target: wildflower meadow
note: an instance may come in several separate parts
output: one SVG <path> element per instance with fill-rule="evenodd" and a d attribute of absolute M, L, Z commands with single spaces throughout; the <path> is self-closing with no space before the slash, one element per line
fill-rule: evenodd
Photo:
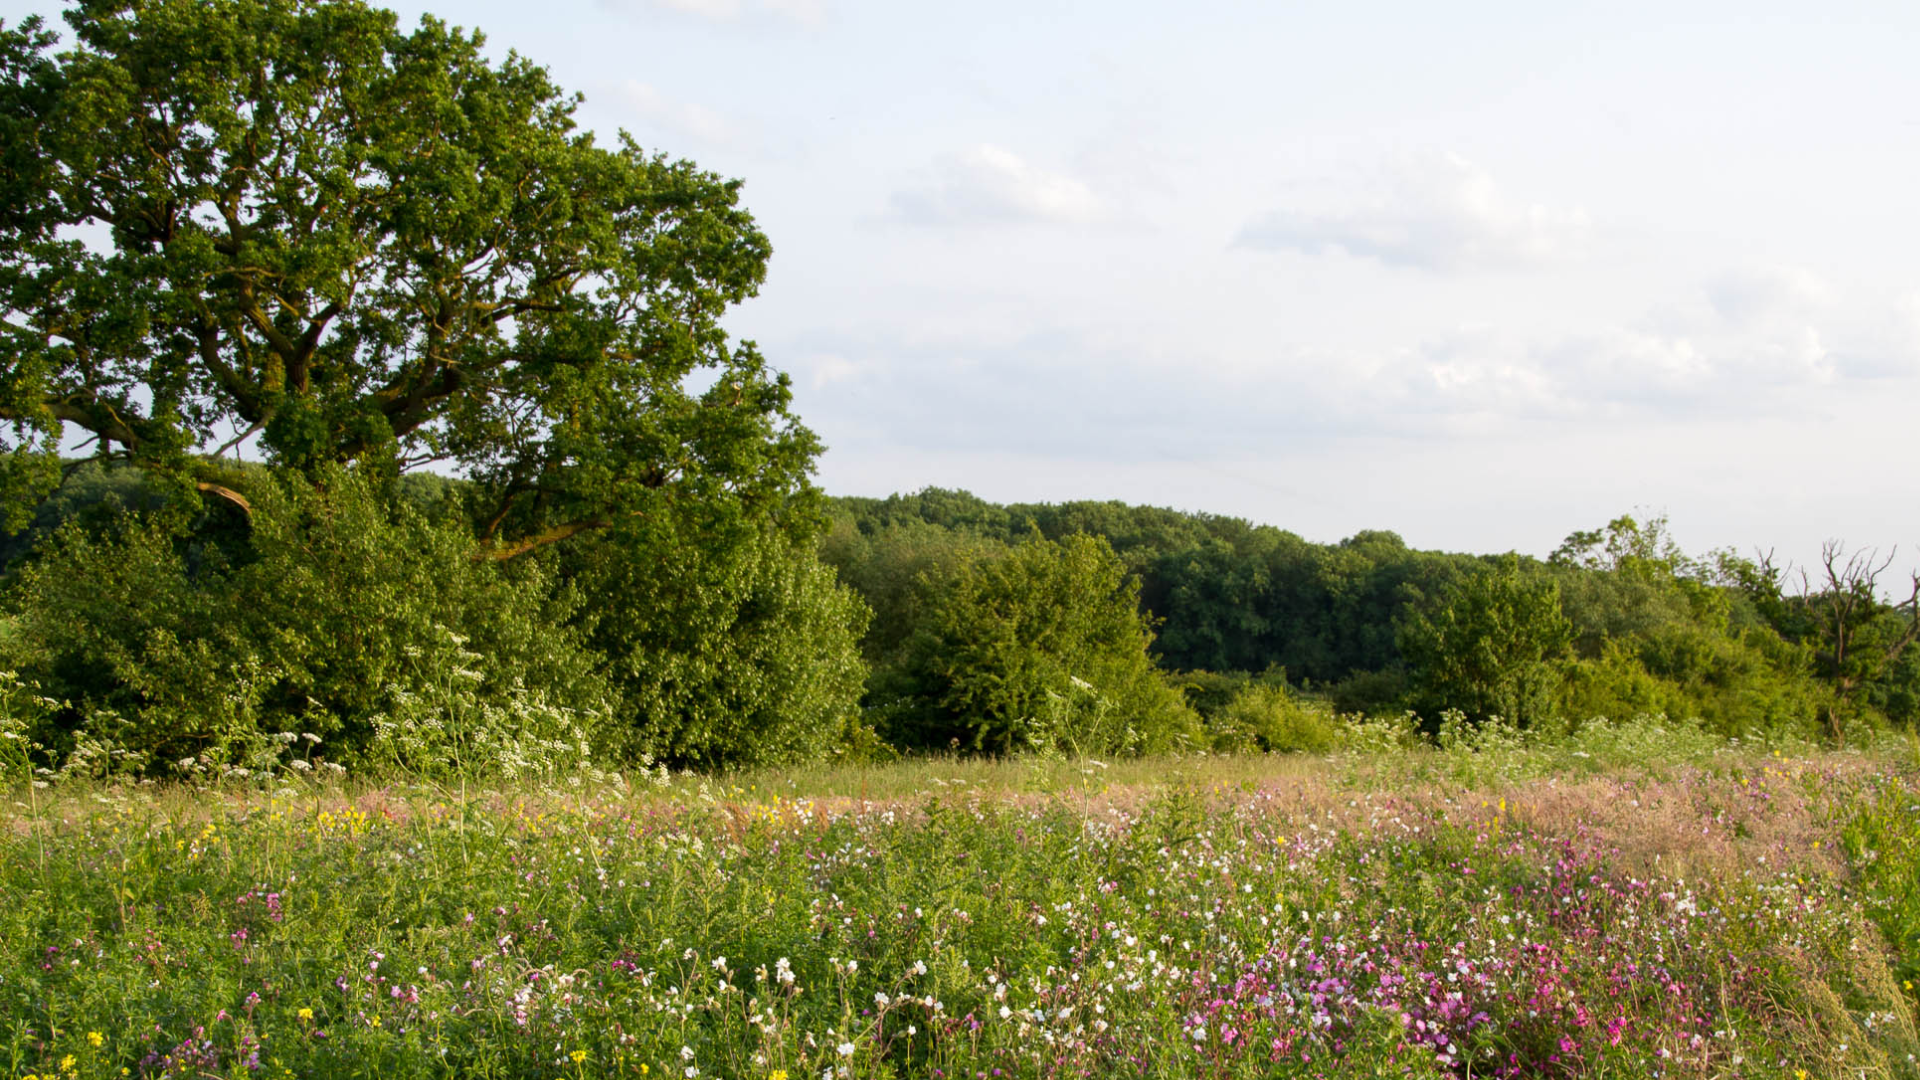
<path fill-rule="evenodd" d="M 1485 745 L 1389 754 L 1158 758 L 1131 762 L 946 760 L 710 778 L 587 774 L 526 786 L 458 789 L 333 781 L 219 789 L 79 785 L 15 791 L 0 838 L 0 1072 L 46 1080 L 128 1076 L 852 1078 L 1171 1077 L 1919 1077 L 1915 982 L 1920 976 L 1920 792 L 1911 748 L 1834 753 L 1705 744 L 1656 762 L 1617 736 L 1541 752 Z"/>

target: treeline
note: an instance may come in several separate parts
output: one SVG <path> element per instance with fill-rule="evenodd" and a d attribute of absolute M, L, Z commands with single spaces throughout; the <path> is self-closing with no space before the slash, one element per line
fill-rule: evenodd
<path fill-rule="evenodd" d="M 1339 747 L 1358 716 L 1397 718 L 1406 732 L 1501 722 L 1552 736 L 1594 720 L 1660 715 L 1729 736 L 1781 734 L 1840 742 L 1920 719 L 1920 661 L 1912 606 L 1879 595 L 1884 563 L 1838 551 L 1806 578 L 1725 551 L 1694 560 L 1674 548 L 1661 521 L 1620 520 L 1572 536 L 1550 560 L 1415 551 L 1386 531 L 1325 545 L 1239 519 L 1106 502 L 1003 506 L 939 488 L 887 499 L 795 497 L 781 513 L 746 517 L 725 500 L 685 501 L 506 560 L 475 546 L 485 501 L 467 481 L 357 469 L 230 468 L 226 497 L 193 497 L 127 468 L 73 462 L 67 482 L 0 551 L 0 759 L 15 769 L 153 775 L 367 766 L 418 773 L 545 771 L 592 764 L 717 768 L 917 752 L 1132 754 L 1172 750 L 1324 750 Z"/>
<path fill-rule="evenodd" d="M 960 491 L 931 489 L 884 499 L 835 498 L 823 555 L 875 610 L 863 648 L 882 691 L 924 618 L 930 582 L 1032 545 L 1096 537 L 1139 586 L 1140 608 L 1157 635 L 1152 648 L 1159 666 L 1224 740 L 1244 739 L 1245 724 L 1228 720 L 1279 710 L 1297 732 L 1302 702 L 1333 714 L 1415 714 L 1429 731 L 1450 711 L 1472 724 L 1496 717 L 1522 727 L 1565 729 L 1591 719 L 1662 715 L 1732 736 L 1775 732 L 1846 740 L 1852 732 L 1920 721 L 1920 653 L 1912 650 L 1916 588 L 1897 603 L 1881 593 L 1890 558 L 1830 545 L 1818 566 L 1799 572 L 1728 550 L 1691 558 L 1674 545 L 1662 519 L 1619 518 L 1598 529 L 1574 532 L 1548 560 L 1417 551 L 1392 532 L 1368 531 L 1330 545 L 1241 519 L 1108 502 L 996 505 Z"/>

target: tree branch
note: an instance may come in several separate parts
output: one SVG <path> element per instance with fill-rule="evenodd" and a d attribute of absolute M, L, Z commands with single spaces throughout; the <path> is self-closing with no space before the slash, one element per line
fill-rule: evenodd
<path fill-rule="evenodd" d="M 263 428 L 263 421 L 256 420 L 251 426 L 243 431 L 214 451 L 210 456 L 216 458 L 222 457 L 228 450 L 232 449 Z"/>
<path fill-rule="evenodd" d="M 244 496 L 230 488 L 211 482 L 201 481 L 196 483 L 197 490 L 223 498 L 236 505 L 251 519 L 252 508 L 250 503 Z"/>
<path fill-rule="evenodd" d="M 139 433 L 112 408 L 97 401 L 88 402 L 76 401 L 71 395 L 46 401 L 45 406 L 55 419 L 74 424 L 105 440 L 116 442 L 131 448 L 142 442 Z"/>
<path fill-rule="evenodd" d="M 612 521 L 605 519 L 592 519 L 562 524 L 508 544 L 488 544 L 477 549 L 471 556 L 473 561 L 503 561 L 517 557 L 549 544 L 565 540 L 583 532 L 611 527 Z"/>
<path fill-rule="evenodd" d="M 1902 652 L 1920 636 L 1920 573 L 1915 573 L 1912 577 L 1912 590 L 1908 599 L 1903 603 L 1895 606 L 1895 611 L 1904 610 L 1907 615 L 1907 624 L 1900 635 L 1886 651 L 1886 663 L 1890 665 L 1899 658 Z"/>

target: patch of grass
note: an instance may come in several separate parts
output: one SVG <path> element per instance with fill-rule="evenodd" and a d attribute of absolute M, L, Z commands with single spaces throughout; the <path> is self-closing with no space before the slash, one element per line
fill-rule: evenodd
<path fill-rule="evenodd" d="M 879 1077 L 1268 1076 L 1914 1077 L 1913 908 L 1912 772 L 1885 755 L 1791 755 L 1723 745 L 1629 768 L 1594 740 L 1566 752 L 1488 743 L 1361 757 L 1189 757 L 1138 762 L 941 760 L 627 783 L 605 776 L 553 787 L 312 786 L 265 791 L 65 786 L 8 811 L 0 840 L 0 1076 L 183 1076 Z"/>
<path fill-rule="evenodd" d="M 1920 985 L 1920 788 L 1908 777 L 1880 773 L 1869 778 L 1849 802 L 1852 812 L 1841 831 L 1841 843 L 1859 885 L 1860 895 L 1869 916 L 1882 931 L 1893 954 L 1893 969 L 1909 999 L 1915 999 L 1916 985 Z"/>

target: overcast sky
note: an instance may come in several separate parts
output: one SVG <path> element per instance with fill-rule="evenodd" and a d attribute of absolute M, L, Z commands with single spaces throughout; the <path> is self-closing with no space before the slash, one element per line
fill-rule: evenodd
<path fill-rule="evenodd" d="M 818 477 L 829 493 L 879 495 L 940 484 L 1004 501 L 1110 498 L 1242 516 L 1324 541 L 1385 527 L 1419 547 L 1547 553 L 1568 533 L 1631 511 L 1666 512 L 1687 549 L 1763 546 L 1806 560 L 1824 539 L 1920 546 L 1913 419 L 1920 391 L 1920 5 L 1411 3 L 921 3 L 875 0 L 466 0 L 424 6 L 534 59 L 587 98 L 583 121 L 745 181 L 744 198 L 775 245 L 768 285 L 729 322 L 796 379 L 798 412 L 829 444 Z M 0 0 L 9 17 L 50 5 Z"/>

